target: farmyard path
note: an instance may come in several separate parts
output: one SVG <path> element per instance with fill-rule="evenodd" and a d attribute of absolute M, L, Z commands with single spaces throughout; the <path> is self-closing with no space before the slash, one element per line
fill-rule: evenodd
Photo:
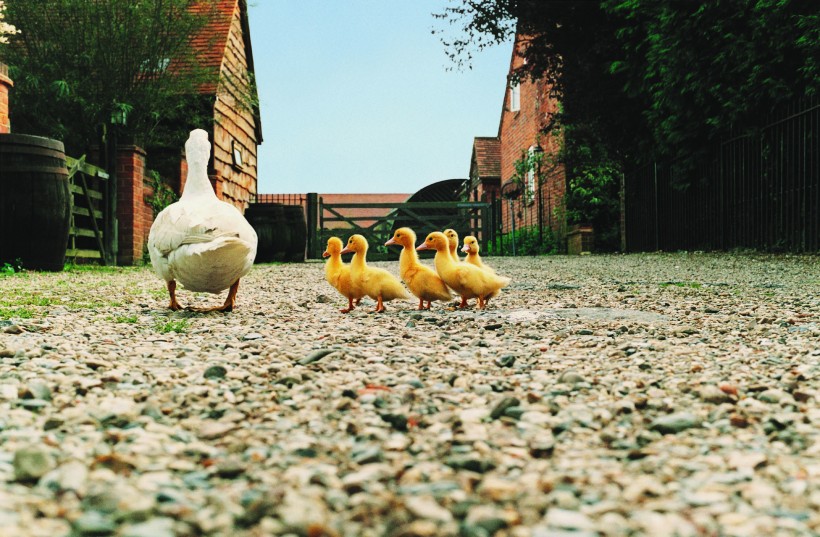
<path fill-rule="evenodd" d="M 386 314 L 369 315 L 370 300 L 348 316 L 337 312 L 346 303 L 323 279 L 321 263 L 256 267 L 241 286 L 234 314 L 168 313 L 163 285 L 148 269 L 22 275 L 0 278 L 2 324 L 0 338 L 0 535 L 115 535 L 124 537 L 308 535 L 498 536 L 597 535 L 812 535 L 820 531 L 820 266 L 815 257 L 783 256 L 672 254 L 655 255 L 487 259 L 515 282 L 484 311 L 414 311 L 414 302 L 390 303 Z M 202 296 L 203 305 L 220 303 L 221 297 Z M 397 264 L 375 263 L 396 273 Z M 183 306 L 196 299 L 183 291 Z"/>

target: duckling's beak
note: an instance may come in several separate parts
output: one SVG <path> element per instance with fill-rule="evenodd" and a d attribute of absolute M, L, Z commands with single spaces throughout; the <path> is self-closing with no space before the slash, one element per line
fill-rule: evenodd
<path fill-rule="evenodd" d="M 470 254 L 471 250 L 470 246 L 466 245 L 465 244 L 461 250 L 462 252 Z"/>
<path fill-rule="evenodd" d="M 345 247 L 344 249 L 340 251 L 340 254 L 354 253 L 354 250 L 349 247 Z"/>
<path fill-rule="evenodd" d="M 394 237 L 390 239 L 383 245 L 388 246 L 398 244 L 395 239 L 395 237 Z"/>
<path fill-rule="evenodd" d="M 430 249 L 425 242 L 418 246 L 416 248 L 417 251 L 429 250 Z"/>
<path fill-rule="evenodd" d="M 327 250 L 322 253 L 322 257 L 325 258 L 330 257 L 331 254 L 330 254 Z"/>

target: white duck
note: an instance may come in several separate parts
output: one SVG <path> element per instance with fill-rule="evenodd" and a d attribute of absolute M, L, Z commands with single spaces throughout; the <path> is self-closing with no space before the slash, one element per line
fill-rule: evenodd
<path fill-rule="evenodd" d="M 257 248 L 257 234 L 236 207 L 217 198 L 207 176 L 207 170 L 211 149 L 206 130 L 193 130 L 185 146 L 189 174 L 180 200 L 170 205 L 158 214 L 149 232 L 148 249 L 154 270 L 166 282 L 170 297 L 169 309 L 174 310 L 182 309 L 176 298 L 176 282 L 181 283 L 185 289 L 197 292 L 219 293 L 230 288 L 224 305 L 206 309 L 190 308 L 195 311 L 233 311 L 240 278 L 247 274 L 253 266 Z"/>

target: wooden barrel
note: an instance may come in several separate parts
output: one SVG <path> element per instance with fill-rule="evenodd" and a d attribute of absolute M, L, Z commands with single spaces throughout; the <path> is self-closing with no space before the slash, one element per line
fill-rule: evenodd
<path fill-rule="evenodd" d="M 271 203 L 258 203 L 249 205 L 245 212 L 245 217 L 257 233 L 258 243 L 256 263 L 266 263 L 285 260 L 286 255 L 290 242 L 290 230 L 285 219 L 284 205 Z"/>
<path fill-rule="evenodd" d="M 286 261 L 295 262 L 303 262 L 305 259 L 307 236 L 306 222 L 304 213 L 304 209 L 302 205 L 285 205 L 284 210 L 285 222 L 290 231 L 290 239 L 285 258 Z"/>
<path fill-rule="evenodd" d="M 24 268 L 55 271 L 63 270 L 69 232 L 71 198 L 63 142 L 36 136 L 13 134 L 0 134 L 0 231 L 0 263 L 21 263 Z"/>

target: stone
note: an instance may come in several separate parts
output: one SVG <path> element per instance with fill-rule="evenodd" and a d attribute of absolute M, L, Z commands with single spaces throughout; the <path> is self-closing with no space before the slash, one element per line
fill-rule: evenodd
<path fill-rule="evenodd" d="M 451 513 L 437 502 L 431 496 L 412 496 L 404 499 L 405 506 L 412 515 L 416 517 L 435 521 L 438 523 L 448 523 L 452 521 L 453 517 Z"/>
<path fill-rule="evenodd" d="M 51 450 L 41 446 L 27 446 L 14 452 L 13 461 L 14 479 L 21 482 L 29 482 L 36 481 L 55 468 L 56 463 L 52 454 Z"/>
<path fill-rule="evenodd" d="M 175 523 L 173 519 L 169 518 L 153 518 L 138 524 L 124 526 L 119 533 L 119 537 L 174 537 L 178 534 L 174 531 Z"/>
<path fill-rule="evenodd" d="M 207 368 L 203 373 L 203 377 L 207 379 L 224 379 L 228 372 L 227 368 L 221 365 L 212 365 Z"/>
<path fill-rule="evenodd" d="M 676 434 L 686 430 L 701 425 L 698 419 L 694 414 L 687 412 L 680 412 L 659 417 L 652 421 L 650 425 L 650 429 L 657 431 L 662 434 Z"/>

